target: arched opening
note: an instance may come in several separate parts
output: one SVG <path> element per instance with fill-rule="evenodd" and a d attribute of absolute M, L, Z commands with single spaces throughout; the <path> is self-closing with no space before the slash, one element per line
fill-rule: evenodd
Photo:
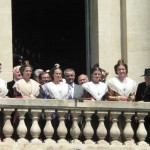
<path fill-rule="evenodd" d="M 47 69 L 51 69 L 55 63 L 59 63 L 63 69 L 70 67 L 75 69 L 77 75 L 82 73 L 86 73 L 86 48 L 85 25 L 85 0 L 40 0 L 12 0 L 12 15 L 13 45 L 14 63 L 13 61 L 14 66 L 21 61 L 19 56 L 23 56 L 23 60 L 29 60 L 34 69 L 38 68 Z"/>

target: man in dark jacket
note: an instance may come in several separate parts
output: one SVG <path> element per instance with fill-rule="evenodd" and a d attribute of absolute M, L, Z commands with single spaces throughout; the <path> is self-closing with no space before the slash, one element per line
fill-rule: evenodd
<path fill-rule="evenodd" d="M 16 81 L 20 80 L 22 77 L 21 72 L 20 74 L 19 68 L 22 66 L 17 66 L 13 68 L 13 80 L 9 82 L 7 82 L 7 87 L 9 91 L 8 90 L 7 96 L 11 98 L 14 98 L 14 94 L 13 85 L 14 85 Z"/>
<path fill-rule="evenodd" d="M 136 101 L 140 101 L 143 100 L 145 102 L 150 102 L 150 68 L 146 69 L 145 68 L 145 72 L 143 76 L 144 76 L 145 82 L 139 83 L 138 86 L 136 94 L 136 98 L 135 99 Z"/>
<path fill-rule="evenodd" d="M 144 75 L 141 76 L 144 76 L 145 82 L 139 83 L 138 86 L 136 94 L 135 100 L 138 101 L 150 102 L 150 68 L 146 69 L 145 70 Z M 150 143 L 150 114 L 148 114 L 145 118 L 145 120 L 144 124 L 147 131 L 147 133 L 146 142 Z M 136 130 L 138 127 L 137 125 Z"/>

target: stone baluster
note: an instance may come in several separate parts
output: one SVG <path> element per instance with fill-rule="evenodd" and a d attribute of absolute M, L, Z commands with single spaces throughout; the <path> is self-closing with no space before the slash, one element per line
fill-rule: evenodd
<path fill-rule="evenodd" d="M 145 113 L 138 113 L 139 123 L 139 125 L 136 133 L 139 140 L 140 141 L 136 144 L 139 145 L 148 145 L 145 141 L 146 135 L 147 137 L 147 132 L 144 125 L 144 119 L 147 114 Z"/>
<path fill-rule="evenodd" d="M 126 125 L 123 132 L 124 136 L 126 140 L 124 143 L 126 145 L 135 144 L 133 138 L 134 133 L 131 125 L 131 118 L 134 114 L 135 113 L 125 112 L 124 111 L 124 115 L 126 119 Z"/>
<path fill-rule="evenodd" d="M 84 111 L 85 118 L 85 122 L 86 122 L 85 126 L 83 130 L 83 133 L 86 139 L 84 142 L 86 144 L 93 144 L 96 143 L 91 140 L 94 133 L 94 131 L 91 125 L 91 117 L 93 113 L 94 112 L 88 111 Z"/>
<path fill-rule="evenodd" d="M 25 119 L 25 114 L 29 111 L 26 109 L 18 109 L 17 111 L 19 115 L 19 124 L 17 128 L 17 133 L 20 139 L 17 140 L 18 143 L 28 143 L 30 142 L 26 139 L 25 138 L 25 137 L 27 133 L 27 127 L 26 127 L 24 119 Z"/>
<path fill-rule="evenodd" d="M 99 118 L 99 125 L 97 129 L 97 135 L 100 140 L 96 143 L 100 144 L 109 145 L 109 143 L 108 142 L 104 140 L 107 134 L 107 132 L 104 122 L 105 119 L 103 118 L 109 113 L 105 112 L 97 112 L 97 114 Z"/>
<path fill-rule="evenodd" d="M 11 118 L 11 113 L 15 110 L 13 109 L 4 109 L 3 112 L 4 110 L 5 121 L 3 129 L 3 133 L 6 138 L 2 141 L 7 142 L 12 142 L 10 143 L 15 142 L 11 137 L 14 131 L 13 127 L 10 120 Z"/>
<path fill-rule="evenodd" d="M 117 112 L 111 112 L 111 114 L 110 114 L 112 118 L 112 126 L 110 130 L 110 135 L 112 139 L 111 144 L 114 145 L 122 145 L 122 143 L 118 141 L 118 139 L 120 135 L 120 130 L 117 123 L 118 121 L 118 116 L 121 114 Z"/>
<path fill-rule="evenodd" d="M 53 143 L 51 144 L 56 143 L 53 139 L 51 139 L 54 133 L 54 129 L 51 123 L 51 118 L 52 120 L 51 116 L 53 112 L 54 114 L 54 110 L 44 110 L 44 111 L 46 118 L 46 124 L 44 128 L 44 131 L 43 131 L 46 138 L 47 139 L 43 142 L 48 143 Z"/>
<path fill-rule="evenodd" d="M 32 109 L 30 113 L 31 113 L 32 117 L 31 115 L 32 119 L 32 125 L 30 129 L 30 132 L 33 138 L 31 141 L 31 143 L 42 143 L 42 141 L 38 139 L 39 136 L 41 132 L 41 130 L 38 123 L 40 113 L 43 111 L 40 110 Z"/>
<path fill-rule="evenodd" d="M 65 114 L 68 112 L 66 111 L 58 111 L 59 117 L 59 125 L 57 129 L 57 133 L 60 139 L 56 142 L 61 143 L 68 143 L 68 142 L 65 138 L 67 134 L 67 129 L 65 125 Z"/>
<path fill-rule="evenodd" d="M 73 122 L 72 126 L 70 130 L 70 133 L 73 139 L 71 142 L 74 143 L 76 143 L 79 144 L 77 143 L 81 144 L 82 142 L 78 140 L 80 133 L 80 129 L 78 125 L 78 117 L 80 112 L 79 111 L 75 111 L 72 113 L 73 117 Z"/>

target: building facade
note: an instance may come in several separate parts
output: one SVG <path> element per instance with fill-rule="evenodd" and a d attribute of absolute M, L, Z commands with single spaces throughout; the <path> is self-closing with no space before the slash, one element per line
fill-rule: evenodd
<path fill-rule="evenodd" d="M 87 52 L 87 66 L 93 66 L 96 61 L 104 68 L 109 72 L 108 78 L 114 76 L 114 71 L 113 67 L 121 57 L 126 62 L 129 68 L 128 72 L 128 76 L 139 82 L 144 80 L 139 76 L 143 74 L 145 68 L 150 68 L 150 62 L 149 60 L 150 56 L 150 9 L 149 11 L 150 1 L 148 0 L 101 0 L 85 0 L 85 4 L 87 4 L 87 11 L 88 15 L 87 20 L 88 37 L 87 44 L 87 49 L 89 49 Z M 2 63 L 3 67 L 1 75 L 2 78 L 8 81 L 12 79 L 13 55 L 12 46 L 12 15 L 11 0 L 0 0 L 0 62 Z"/>

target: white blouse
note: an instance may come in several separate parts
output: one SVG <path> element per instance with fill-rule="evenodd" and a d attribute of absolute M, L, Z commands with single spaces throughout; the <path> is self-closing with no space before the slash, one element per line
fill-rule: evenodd
<path fill-rule="evenodd" d="M 0 96 L 1 98 L 5 97 L 8 92 L 7 86 L 7 82 L 5 80 L 1 79 L 0 80 Z"/>
<path fill-rule="evenodd" d="M 64 99 L 68 99 L 69 95 L 69 88 L 68 84 L 67 84 L 63 82 L 58 83 L 60 84 L 56 84 L 53 82 L 49 82 L 44 85 L 45 86 L 45 90 L 48 91 L 49 96 L 52 98 L 57 99 L 61 99 L 59 100 Z"/>
<path fill-rule="evenodd" d="M 120 81 L 118 76 L 117 76 L 115 77 L 114 77 L 107 81 L 107 83 L 108 87 L 112 89 L 114 91 L 118 93 L 122 96 L 124 96 L 128 97 L 130 93 L 132 93 L 136 91 L 136 82 L 133 80 L 127 77 L 126 78 L 125 80 L 127 81 L 124 83 L 123 83 Z"/>
<path fill-rule="evenodd" d="M 87 83 L 82 84 L 82 86 L 87 92 L 91 94 L 93 98 L 97 100 L 101 100 L 103 96 L 107 93 L 108 89 L 107 85 L 105 83 L 101 82 L 100 82 L 97 84 L 96 84 L 91 81 L 89 82 L 85 82 Z"/>

